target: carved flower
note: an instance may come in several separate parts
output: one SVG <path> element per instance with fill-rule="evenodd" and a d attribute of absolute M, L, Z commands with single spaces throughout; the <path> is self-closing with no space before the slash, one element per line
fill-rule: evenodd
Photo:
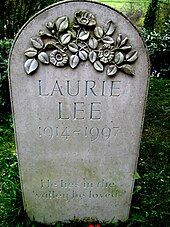
<path fill-rule="evenodd" d="M 51 52 L 50 55 L 50 62 L 54 65 L 58 67 L 62 67 L 66 64 L 68 60 L 68 56 L 64 53 L 62 53 L 62 52 L 58 50 L 55 50 Z"/>
<path fill-rule="evenodd" d="M 99 57 L 101 62 L 106 63 L 111 62 L 113 60 L 114 56 L 114 52 L 113 47 L 109 44 L 105 44 L 102 46 L 103 47 L 99 49 L 98 57 Z"/>
<path fill-rule="evenodd" d="M 94 15 L 91 13 L 85 10 L 81 11 L 75 13 L 75 17 L 78 23 L 78 24 L 88 26 L 92 26 L 96 25 L 96 21 Z"/>

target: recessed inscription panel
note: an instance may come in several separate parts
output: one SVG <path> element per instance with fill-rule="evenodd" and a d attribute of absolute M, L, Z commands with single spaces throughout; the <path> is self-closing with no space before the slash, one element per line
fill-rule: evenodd
<path fill-rule="evenodd" d="M 49 224 L 59 221 L 68 222 L 75 217 L 80 219 L 89 217 L 96 218 L 100 221 L 126 220 L 128 216 L 134 181 L 134 175 L 139 146 L 148 79 L 148 65 L 146 52 L 139 34 L 129 21 L 112 9 L 97 3 L 85 2 L 67 2 L 49 7 L 30 20 L 23 28 L 15 41 L 10 58 L 10 76 L 11 92 L 15 125 L 16 142 L 19 159 L 24 205 L 30 218 L 42 223 Z"/>

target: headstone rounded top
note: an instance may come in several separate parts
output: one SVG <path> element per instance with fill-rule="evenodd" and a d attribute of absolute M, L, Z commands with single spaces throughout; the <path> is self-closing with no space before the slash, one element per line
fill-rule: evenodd
<path fill-rule="evenodd" d="M 140 60 L 144 58 L 142 54 L 146 55 L 145 46 L 136 28 L 127 18 L 117 11 L 108 6 L 95 2 L 85 1 L 68 1 L 54 4 L 42 10 L 34 16 L 25 24 L 16 37 L 12 50 L 11 55 L 13 55 L 13 50 L 17 49 L 19 53 L 23 53 L 22 60 L 24 57 L 24 64 L 22 61 L 22 67 L 28 76 L 35 74 L 40 67 L 69 67 L 75 69 L 83 62 L 89 61 L 96 72 L 105 72 L 106 76 L 112 77 L 119 73 L 120 71 L 132 76 L 135 74 L 135 63 L 137 59 L 140 66 Z"/>

